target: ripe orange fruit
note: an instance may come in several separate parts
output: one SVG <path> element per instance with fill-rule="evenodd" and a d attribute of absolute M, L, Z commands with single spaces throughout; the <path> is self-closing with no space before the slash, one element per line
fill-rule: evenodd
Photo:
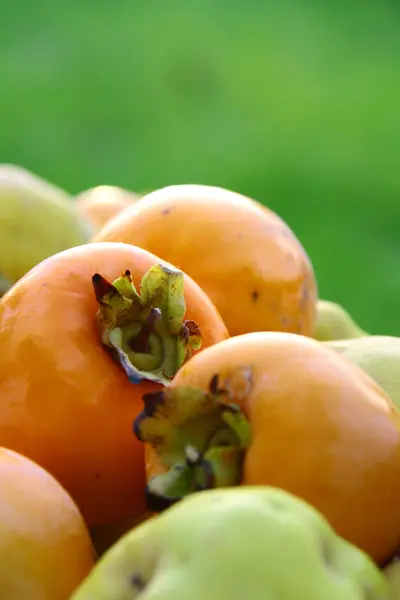
<path fill-rule="evenodd" d="M 400 414 L 384 391 L 365 373 L 340 355 L 307 337 L 279 332 L 259 332 L 232 338 L 206 350 L 189 360 L 179 371 L 170 387 L 144 398 L 146 410 L 136 419 L 135 430 L 138 438 L 147 443 L 148 498 L 150 507 L 161 509 L 185 495 L 199 489 L 245 484 L 275 486 L 297 495 L 316 507 L 330 522 L 338 533 L 368 553 L 378 562 L 384 561 L 398 548 L 400 539 L 400 514 L 397 503 L 400 486 Z"/>
<path fill-rule="evenodd" d="M 40 466 L 20 454 L 1 447 L 0 452 L 0 597 L 5 600 L 48 600 L 68 600 L 71 594 L 88 574 L 94 563 L 94 552 L 89 534 L 80 512 L 68 494 L 54 478 Z"/>
<path fill-rule="evenodd" d="M 100 185 L 82 192 L 75 197 L 74 204 L 77 212 L 89 221 L 90 221 L 95 231 L 100 229 L 116 215 L 134 202 L 138 200 L 140 196 L 118 186 Z"/>
<path fill-rule="evenodd" d="M 193 340 L 197 348 L 199 343 L 193 320 L 201 330 L 203 348 L 227 338 L 227 331 L 213 304 L 195 282 L 144 250 L 129 245 L 100 243 L 81 246 L 53 256 L 39 264 L 15 285 L 0 301 L 0 344 L 2 359 L 0 369 L 0 439 L 3 444 L 35 460 L 55 476 L 74 498 L 90 527 L 138 516 L 145 510 L 143 498 L 144 481 L 143 449 L 132 434 L 131 424 L 141 405 L 141 395 L 164 386 L 185 357 Z M 127 295 L 120 294 L 110 283 L 129 267 L 137 289 L 142 278 L 142 301 L 146 291 L 149 304 L 140 306 L 128 298 L 131 285 L 127 276 L 117 279 Z M 122 350 L 117 339 L 113 348 L 105 346 L 123 331 Z M 101 309 L 96 322 L 96 312 L 99 307 L 92 285 L 93 274 Z M 152 301 L 167 302 L 161 309 L 152 307 Z M 133 314 L 123 312 L 130 301 L 135 310 Z M 122 365 L 133 381 L 141 381 L 136 385 L 130 383 Z M 155 282 L 158 296 L 151 296 Z M 181 325 L 186 303 L 186 321 Z M 170 318 L 175 329 L 169 333 Z M 129 360 L 128 353 L 134 363 L 135 370 Z"/>
<path fill-rule="evenodd" d="M 219 311 L 231 336 L 259 330 L 276 330 L 312 335 L 316 317 L 316 283 L 311 263 L 302 245 L 285 222 L 269 209 L 244 196 L 221 188 L 199 185 L 177 185 L 158 190 L 147 195 L 112 220 L 94 237 L 94 241 L 125 242 L 140 246 L 177 266 L 194 278 L 210 297 Z"/>

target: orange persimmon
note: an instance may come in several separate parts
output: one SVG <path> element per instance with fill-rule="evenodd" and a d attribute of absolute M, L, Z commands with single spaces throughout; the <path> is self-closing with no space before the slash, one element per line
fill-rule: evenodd
<path fill-rule="evenodd" d="M 192 277 L 207 293 L 219 311 L 231 336 L 254 331 L 269 330 L 292 332 L 312 336 L 315 327 L 317 287 L 312 265 L 303 247 L 287 224 L 275 213 L 254 200 L 226 189 L 202 185 L 175 185 L 152 192 L 118 215 L 93 237 L 94 241 L 123 242 L 139 246 L 176 265 Z"/>
<path fill-rule="evenodd" d="M 69 495 L 55 479 L 40 466 L 23 456 L 1 446 L 0 451 L 0 597 L 5 600 L 30 599 L 68 600 L 73 592 L 92 569 L 95 559 L 92 543 L 86 525 L 77 507 Z"/>
<path fill-rule="evenodd" d="M 378 562 L 384 561 L 398 548 L 400 537 L 400 514 L 397 503 L 400 487 L 400 415 L 387 395 L 367 374 L 340 355 L 308 337 L 283 332 L 259 332 L 231 338 L 191 358 L 179 371 L 170 387 L 144 397 L 144 409 L 133 425 L 138 439 L 147 444 L 147 500 L 149 508 L 161 510 L 196 490 L 236 485 L 269 485 L 281 488 L 301 497 L 317 508 L 330 522 L 339 534 L 370 554 Z"/>
<path fill-rule="evenodd" d="M 117 186 L 105 185 L 101 185 L 84 191 L 77 195 L 74 201 L 74 205 L 78 213 L 91 223 L 96 232 L 115 216 L 123 210 L 139 199 L 139 195 Z"/>
<path fill-rule="evenodd" d="M 133 437 L 131 421 L 140 409 L 142 395 L 168 384 L 175 371 L 194 350 L 219 342 L 228 336 L 224 323 L 211 301 L 197 284 L 187 276 L 143 249 L 128 245 L 99 243 L 80 246 L 55 255 L 40 263 L 18 282 L 0 301 L 0 343 L 2 359 L 0 369 L 0 435 L 1 443 L 35 460 L 55 476 L 75 500 L 90 527 L 140 516 L 144 509 L 143 492 L 145 479 L 142 445 Z M 138 288 L 141 281 L 140 295 L 134 291 L 131 277 Z"/>

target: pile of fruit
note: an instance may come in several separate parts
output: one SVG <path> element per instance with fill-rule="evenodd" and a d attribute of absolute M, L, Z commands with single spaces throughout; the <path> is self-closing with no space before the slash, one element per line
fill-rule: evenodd
<path fill-rule="evenodd" d="M 400 511 L 396 503 L 400 485 L 400 339 L 367 334 L 339 305 L 319 298 L 313 264 L 297 237 L 279 216 L 256 201 L 229 190 L 204 185 L 176 185 L 141 195 L 113 186 L 100 186 L 74 197 L 16 166 L 0 166 L 0 346 L 0 598 L 9 600 L 220 600 L 273 598 L 278 600 L 386 600 L 400 598 Z"/>

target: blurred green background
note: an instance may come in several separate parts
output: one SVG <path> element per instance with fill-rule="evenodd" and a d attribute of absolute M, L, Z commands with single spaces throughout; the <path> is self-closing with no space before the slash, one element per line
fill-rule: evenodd
<path fill-rule="evenodd" d="M 223 186 L 252 196 L 277 211 L 296 232 L 314 263 L 321 297 L 341 302 L 368 332 L 400 335 L 400 167 L 400 5 L 397 1 L 341 0 L 328 1 L 286 0 L 149 0 L 145 1 L 75 0 L 58 4 L 49 0 L 15 0 L 2 6 L 0 24 L 0 162 L 15 162 L 74 193 L 99 184 L 120 185 L 139 192 L 177 183 L 199 183 Z"/>

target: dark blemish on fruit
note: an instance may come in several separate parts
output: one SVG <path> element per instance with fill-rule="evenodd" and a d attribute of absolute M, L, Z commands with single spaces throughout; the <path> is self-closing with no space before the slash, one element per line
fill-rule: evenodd
<path fill-rule="evenodd" d="M 95 475 L 96 480 L 97 479 L 100 478 L 100 474 L 98 471 Z"/>
<path fill-rule="evenodd" d="M 252 298 L 255 303 L 258 300 L 259 296 L 259 292 L 256 290 L 252 292 Z"/>
<path fill-rule="evenodd" d="M 162 214 L 164 215 L 168 215 L 170 213 L 171 209 L 170 208 L 166 208 L 162 210 Z"/>
<path fill-rule="evenodd" d="M 130 581 L 133 588 L 134 586 L 138 591 L 142 591 L 146 586 L 146 583 L 141 574 L 137 572 L 135 572 L 132 576 Z"/>
<path fill-rule="evenodd" d="M 331 548 L 325 540 L 322 540 L 321 546 L 322 556 L 324 562 L 328 568 L 332 568 L 332 555 Z"/>
<path fill-rule="evenodd" d="M 218 391 L 219 387 L 219 376 L 220 375 L 216 374 L 211 378 L 209 386 L 209 390 L 211 394 L 216 395 Z"/>

